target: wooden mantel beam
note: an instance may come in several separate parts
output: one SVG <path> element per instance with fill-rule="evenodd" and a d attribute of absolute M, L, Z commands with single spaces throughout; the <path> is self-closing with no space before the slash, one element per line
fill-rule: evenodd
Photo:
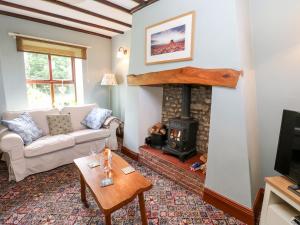
<path fill-rule="evenodd" d="M 232 88 L 236 88 L 239 78 L 243 71 L 239 71 L 231 69 L 206 69 L 191 67 L 184 67 L 176 69 L 154 72 L 138 75 L 128 75 L 127 77 L 128 85 L 141 86 L 147 86 L 169 84 L 193 84 L 213 86 L 219 86 Z"/>

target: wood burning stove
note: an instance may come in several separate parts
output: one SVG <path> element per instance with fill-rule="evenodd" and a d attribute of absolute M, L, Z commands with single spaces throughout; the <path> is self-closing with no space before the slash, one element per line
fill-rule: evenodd
<path fill-rule="evenodd" d="M 168 129 L 168 136 L 167 145 L 163 147 L 163 152 L 171 154 L 177 156 L 182 161 L 184 161 L 197 153 L 196 144 L 196 139 L 198 124 L 198 122 L 190 117 L 190 109 L 191 89 L 190 85 L 183 85 L 182 90 L 182 95 L 181 118 L 173 118 L 169 120 Z"/>

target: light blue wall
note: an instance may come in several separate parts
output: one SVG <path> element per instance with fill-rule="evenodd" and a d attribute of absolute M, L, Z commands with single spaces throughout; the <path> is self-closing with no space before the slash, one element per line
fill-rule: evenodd
<path fill-rule="evenodd" d="M 4 90 L 2 78 L 1 64 L 0 62 L 0 114 L 6 110 L 6 102 L 4 92 Z M 0 57 L 0 61 L 1 63 L 1 58 Z M 1 48 L 0 50 L 1 52 Z"/>
<path fill-rule="evenodd" d="M 8 32 L 12 32 L 12 19 L 4 16 L 0 16 L 0 31 L 1 63 L 2 79 L 3 85 L 6 101 L 6 105 L 7 109 L 12 110 L 26 108 L 27 106 L 27 97 L 25 79 L 25 69 L 23 57 L 23 54 L 16 51 L 16 40 L 8 36 Z"/>
<path fill-rule="evenodd" d="M 296 0 L 266 0 L 262 1 L 258 0 L 251 0 L 251 14 L 253 29 L 253 39 L 255 67 L 257 80 L 257 92 L 260 139 L 260 144 L 263 176 L 268 176 L 275 175 L 274 166 L 281 122 L 282 110 L 285 109 L 295 110 L 300 112 L 300 12 L 300 1 Z"/>
<path fill-rule="evenodd" d="M 239 47 L 241 54 L 241 67 L 243 70 L 243 78 L 245 78 L 244 97 L 244 103 L 246 118 L 246 123 L 247 143 L 250 172 L 251 176 L 252 198 L 253 201 L 256 196 L 257 192 L 260 188 L 264 186 L 264 180 L 261 176 L 261 164 L 259 144 L 258 135 L 259 134 L 258 127 L 257 109 L 256 90 L 256 75 L 254 70 L 253 57 L 253 51 L 251 29 L 250 4 L 250 0 L 242 0 L 244 1 L 236 0 L 237 16 L 237 21 L 239 33 Z"/>
<path fill-rule="evenodd" d="M 107 89 L 100 86 L 99 83 L 104 73 L 111 72 L 111 40 L 76 32 L 24 20 L 0 15 L 0 47 L 1 51 L 0 53 L 2 77 L 7 110 L 15 110 L 27 108 L 27 102 L 25 78 L 25 74 L 23 54 L 16 51 L 16 42 L 13 38 L 8 36 L 8 32 L 13 32 L 61 41 L 76 43 L 92 47 L 88 51 L 88 59 L 83 63 L 84 79 L 83 77 L 84 99 L 86 103 L 96 102 L 103 107 L 108 107 L 107 96 Z"/>
<path fill-rule="evenodd" d="M 216 0 L 211 1 L 203 0 L 172 0 L 162 0 L 134 14 L 133 18 L 132 39 L 132 56 L 130 62 L 129 73 L 137 74 L 154 71 L 163 70 L 181 67 L 188 65 L 192 66 L 213 67 L 220 67 L 229 66 L 239 68 L 239 54 L 236 54 L 237 50 L 236 33 L 236 16 L 235 8 L 233 5 L 233 0 L 226 1 Z M 145 59 L 144 55 L 145 27 L 190 11 L 196 11 L 196 20 L 194 61 L 161 64 L 153 65 L 145 65 L 144 61 Z"/>
<path fill-rule="evenodd" d="M 139 74 L 152 71 L 157 71 L 187 66 L 191 66 L 207 68 L 226 68 L 242 69 L 243 64 L 243 56 L 250 54 L 245 49 L 241 50 L 240 45 L 244 30 L 239 26 L 239 17 L 238 10 L 242 7 L 237 4 L 237 0 L 230 0 L 226 1 L 220 0 L 202 1 L 196 0 L 162 0 L 134 14 L 133 18 L 132 41 L 132 48 L 129 72 L 131 74 Z M 247 82 L 246 75 L 240 79 L 237 89 L 233 89 L 213 87 L 212 96 L 212 107 L 211 122 L 208 155 L 208 168 L 206 182 L 207 187 L 248 207 L 252 207 L 251 182 L 249 159 L 248 150 L 249 152 L 248 139 L 249 134 L 247 125 L 246 90 Z M 179 15 L 191 11 L 196 11 L 195 48 L 194 57 L 193 61 L 152 65 L 145 65 L 144 60 L 144 53 L 145 27 Z M 142 107 L 148 106 L 140 100 L 141 92 L 141 87 L 128 87 L 128 96 L 127 100 L 131 105 L 131 114 L 126 113 L 126 117 L 125 121 L 132 121 L 130 129 L 133 134 L 127 133 L 128 140 L 124 140 L 126 147 L 126 142 L 130 143 L 130 147 L 136 148 L 140 144 L 134 135 L 140 133 L 141 128 L 139 124 L 135 122 Z M 149 107 L 149 115 L 153 109 Z M 144 114 L 140 116 L 148 117 L 148 114 Z M 162 100 L 158 96 L 158 101 Z"/>
<path fill-rule="evenodd" d="M 114 115 L 121 119 L 123 122 L 125 119 L 125 113 L 127 86 L 127 78 L 129 67 L 129 61 L 131 46 L 131 31 L 127 31 L 125 34 L 119 35 L 112 38 L 112 72 L 116 75 L 117 83 L 118 81 L 118 86 L 113 87 L 112 94 L 112 107 Z M 128 52 L 126 56 L 123 58 L 117 58 L 117 54 L 118 50 L 121 47 L 126 48 Z"/>

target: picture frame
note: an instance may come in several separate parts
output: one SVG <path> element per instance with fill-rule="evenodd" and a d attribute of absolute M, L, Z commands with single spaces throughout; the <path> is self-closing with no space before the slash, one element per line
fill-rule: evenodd
<path fill-rule="evenodd" d="M 153 25 L 146 27 L 145 32 L 145 63 L 146 65 L 166 63 L 171 62 L 188 61 L 193 59 L 194 43 L 195 16 L 195 11 L 192 11 L 173 18 L 169 19 Z"/>

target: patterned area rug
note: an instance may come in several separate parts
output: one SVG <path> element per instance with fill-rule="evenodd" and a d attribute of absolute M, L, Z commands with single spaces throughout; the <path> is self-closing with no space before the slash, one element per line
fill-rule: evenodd
<path fill-rule="evenodd" d="M 89 192 L 87 194 L 88 200 L 90 207 L 86 209 L 82 204 L 80 198 L 80 188 L 78 171 L 73 164 L 68 165 L 46 172 L 30 176 L 20 182 L 8 182 L 8 176 L 7 169 L 4 163 L 0 161 L 0 224 L 18 224 L 31 225 L 40 224 L 55 224 L 59 225 L 68 224 L 87 224 L 91 225 L 95 224 L 100 225 L 104 225 L 104 217 Z M 126 160 L 145 176 L 153 182 L 153 188 L 145 194 L 148 223 L 152 225 L 243 225 L 238 220 L 225 214 L 221 211 L 202 201 L 199 196 L 189 191 L 170 180 L 149 169 L 149 168 L 122 155 Z M 112 214 L 112 224 L 117 225 L 141 225 L 138 203 L 137 199 L 126 206 Z"/>

